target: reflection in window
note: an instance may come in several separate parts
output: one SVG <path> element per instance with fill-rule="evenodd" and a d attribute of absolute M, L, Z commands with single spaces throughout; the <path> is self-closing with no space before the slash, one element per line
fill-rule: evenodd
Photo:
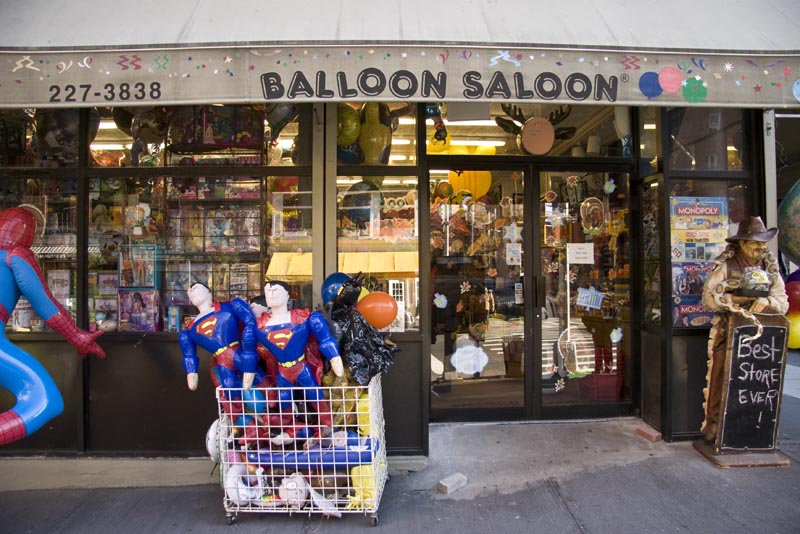
<path fill-rule="evenodd" d="M 669 161 L 670 168 L 674 170 L 699 171 L 737 171 L 743 169 L 747 159 L 747 155 L 743 142 L 743 110 L 711 108 L 676 108 L 669 111 L 670 125 L 669 137 L 671 141 Z"/>
<path fill-rule="evenodd" d="M 266 195 L 266 211 L 264 223 L 264 233 L 267 244 L 265 259 L 265 278 L 269 280 L 284 281 L 290 285 L 290 306 L 296 308 L 312 308 L 312 247 L 311 243 L 312 221 L 312 211 L 311 176 L 279 176 L 267 178 Z"/>
<path fill-rule="evenodd" d="M 417 178 L 405 177 L 385 177 L 339 176 L 337 180 L 337 200 L 338 270 L 352 276 L 362 272 L 366 277 L 365 287 L 370 291 L 382 291 L 394 296 L 399 308 L 397 318 L 387 329 L 391 331 L 402 331 L 419 328 L 418 301 L 418 205 L 416 195 Z"/>

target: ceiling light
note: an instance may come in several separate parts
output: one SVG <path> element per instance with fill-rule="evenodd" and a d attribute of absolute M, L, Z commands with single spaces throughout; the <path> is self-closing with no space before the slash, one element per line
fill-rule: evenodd
<path fill-rule="evenodd" d="M 459 126 L 488 127 L 497 127 L 497 124 L 494 120 L 486 119 L 484 120 L 474 120 L 452 121 L 445 120 L 445 124 L 448 126 Z"/>
<path fill-rule="evenodd" d="M 498 147 L 505 146 L 506 142 L 498 140 L 482 140 L 460 139 L 453 139 L 449 142 L 451 146 L 491 146 Z"/>
<path fill-rule="evenodd" d="M 410 145 L 412 140 L 408 139 L 399 139 L 393 138 L 391 144 L 394 145 Z"/>
<path fill-rule="evenodd" d="M 99 151 L 100 150 L 116 150 L 131 149 L 131 144 L 125 145 L 117 143 L 94 143 L 90 145 L 91 150 Z"/>
<path fill-rule="evenodd" d="M 472 126 L 497 127 L 497 123 L 493 119 L 477 120 L 451 121 L 444 119 L 445 124 L 449 126 Z M 399 125 L 412 125 L 416 124 L 416 119 L 412 118 L 404 117 L 399 119 Z M 426 125 L 433 126 L 435 122 L 431 119 L 426 119 Z"/>
<path fill-rule="evenodd" d="M 643 129 L 646 130 L 656 130 L 656 124 L 654 123 L 644 123 L 643 125 Z"/>
<path fill-rule="evenodd" d="M 117 127 L 116 123 L 112 120 L 101 120 L 99 124 L 99 130 L 117 129 Z"/>

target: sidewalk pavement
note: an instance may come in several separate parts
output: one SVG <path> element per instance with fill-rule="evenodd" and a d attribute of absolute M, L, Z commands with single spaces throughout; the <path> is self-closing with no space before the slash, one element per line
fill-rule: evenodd
<path fill-rule="evenodd" d="M 490 532 L 629 533 L 659 532 L 720 533 L 748 532 L 791 533 L 800 531 L 800 454 L 799 425 L 792 423 L 777 445 L 780 452 L 791 459 L 789 467 L 720 469 L 704 458 L 687 442 L 650 442 L 635 432 L 644 423 L 634 418 L 602 421 L 466 424 L 437 424 L 430 426 L 430 454 L 427 459 L 390 457 L 390 477 L 380 502 L 378 528 L 387 533 L 429 532 L 438 533 Z M 368 518 L 358 514 L 329 519 L 303 514 L 240 514 L 232 527 L 227 525 L 222 492 L 209 459 L 174 459 L 142 460 L 12 458 L 0 460 L 0 532 L 7 533 L 193 533 L 230 532 L 234 533 L 351 532 L 372 528 Z M 436 491 L 438 481 L 455 473 L 464 474 L 468 484 L 451 494 Z M 800 413 L 800 399 L 784 396 L 785 413 Z"/>

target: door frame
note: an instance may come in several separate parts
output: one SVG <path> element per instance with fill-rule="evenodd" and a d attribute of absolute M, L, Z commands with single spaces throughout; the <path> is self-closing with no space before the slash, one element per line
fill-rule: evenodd
<path fill-rule="evenodd" d="M 544 405 L 541 391 L 542 383 L 542 365 L 541 350 L 543 335 L 542 308 L 544 304 L 544 281 L 541 258 L 542 229 L 540 223 L 526 225 L 523 233 L 531 231 L 531 236 L 524 241 L 530 245 L 523 251 L 524 257 L 523 263 L 526 271 L 537 274 L 524 280 L 524 290 L 526 295 L 535 295 L 534 306 L 526 308 L 526 333 L 525 340 L 526 354 L 535 354 L 539 357 L 527 358 L 525 373 L 532 373 L 533 381 L 526 380 L 526 419 L 543 420 L 590 418 L 632 415 L 634 400 L 596 404 L 564 405 Z M 637 179 L 635 167 L 632 163 L 593 158 L 592 160 L 559 158 L 551 161 L 540 159 L 529 164 L 526 174 L 532 178 L 528 181 L 535 182 L 525 188 L 525 206 L 526 220 L 532 216 L 538 220 L 543 192 L 539 190 L 541 173 L 573 171 L 583 173 L 628 173 L 630 196 L 637 189 L 632 186 Z M 629 198 L 629 205 L 632 209 L 637 199 Z M 634 328 L 635 322 L 631 319 L 631 333 L 635 336 Z M 632 268 L 631 286 L 636 284 Z M 636 247 L 636 240 L 631 238 L 631 248 Z M 530 323 L 527 316 L 529 312 L 531 316 Z M 638 374 L 633 378 L 638 381 Z"/>
<path fill-rule="evenodd" d="M 462 419 L 453 419 L 444 415 L 443 420 L 485 421 L 490 420 L 544 420 L 624 416 L 633 413 L 633 401 L 591 405 L 544 405 L 542 392 L 542 365 L 541 356 L 544 297 L 541 254 L 542 227 L 537 223 L 523 225 L 523 270 L 537 275 L 523 277 L 523 290 L 527 301 L 532 304 L 525 307 L 524 322 L 524 334 L 525 354 L 530 356 L 524 359 L 524 377 L 533 377 L 533 380 L 523 379 L 524 399 L 522 410 L 486 409 Z M 523 156 L 516 157 L 478 156 L 427 156 L 427 163 L 419 171 L 428 180 L 420 180 L 420 197 L 430 204 L 429 187 L 431 170 L 491 170 L 520 172 L 523 177 L 523 208 L 526 220 L 538 220 L 542 194 L 539 184 L 540 173 L 569 171 L 606 173 L 610 172 L 627 173 L 631 182 L 636 181 L 635 164 L 626 160 L 603 158 L 554 158 Z M 421 243 L 430 236 L 430 213 L 426 210 L 420 210 L 420 222 L 425 231 L 420 234 Z M 422 348 L 424 356 L 431 354 L 430 327 L 430 315 L 426 313 L 425 321 L 426 327 Z M 423 365 L 423 379 L 428 392 L 427 406 L 431 417 L 431 371 L 429 365 Z M 426 246 L 421 252 L 421 267 L 430 267 L 431 253 Z M 423 290 L 423 276 L 419 295 L 429 294 L 431 283 L 430 277 L 426 277 Z"/>

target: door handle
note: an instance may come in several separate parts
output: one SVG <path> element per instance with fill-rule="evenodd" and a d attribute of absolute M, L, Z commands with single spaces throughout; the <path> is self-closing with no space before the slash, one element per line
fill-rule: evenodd
<path fill-rule="evenodd" d="M 546 306 L 546 279 L 544 275 L 540 274 L 535 276 L 535 291 L 536 307 L 540 308 Z"/>

